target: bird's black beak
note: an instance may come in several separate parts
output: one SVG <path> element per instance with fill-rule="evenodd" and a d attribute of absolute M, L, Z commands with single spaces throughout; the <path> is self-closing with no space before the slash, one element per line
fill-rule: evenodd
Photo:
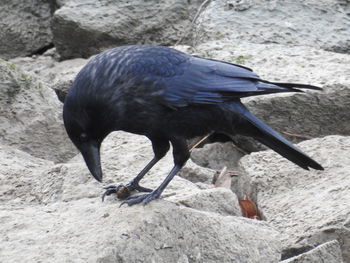
<path fill-rule="evenodd" d="M 93 176 L 97 181 L 102 182 L 102 171 L 100 159 L 100 145 L 96 143 L 87 142 L 83 144 L 79 147 L 79 148 L 82 154 L 86 164 L 89 170 Z"/>

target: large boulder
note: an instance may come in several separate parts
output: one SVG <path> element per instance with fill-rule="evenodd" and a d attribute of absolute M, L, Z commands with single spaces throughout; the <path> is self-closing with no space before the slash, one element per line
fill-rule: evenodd
<path fill-rule="evenodd" d="M 4 144 L 14 146 L 23 151 L 27 152 L 36 157 L 58 162 L 70 159 L 76 152 L 75 148 L 69 140 L 64 128 L 61 116 L 61 106 L 53 90 L 46 87 L 40 82 L 25 73 L 10 62 L 0 60 L 0 121 L 1 125 L 0 130 L 0 141 Z"/>
<path fill-rule="evenodd" d="M 51 17 L 54 7 L 51 1 L 46 1 L 34 0 L 30 1 L 12 0 L 1 0 L 0 17 L 0 57 L 6 59 L 18 56 L 25 56 L 30 55 L 39 51 L 52 43 L 52 35 L 50 27 Z"/>
<path fill-rule="evenodd" d="M 46 206 L 29 206 L 15 211 L 7 208 L 2 208 L 0 213 L 1 231 L 0 239 L 2 244 L 1 253 L 3 262 L 21 262 L 24 257 L 27 262 L 98 262 L 102 263 L 113 262 L 158 262 L 162 263 L 193 262 L 261 262 L 265 263 L 278 262 L 280 258 L 280 247 L 278 233 L 263 222 L 230 216 L 222 216 L 215 213 L 203 212 L 193 209 L 184 207 L 165 201 L 155 201 L 146 206 L 120 207 L 113 203 L 105 203 L 101 204 L 99 200 L 85 199 L 68 202 L 61 202 Z"/>
<path fill-rule="evenodd" d="M 184 35 L 195 13 L 200 1 L 173 0 L 169 1 L 162 0 L 158 1 L 154 0 L 148 1 L 139 0 L 135 1 L 121 0 L 123 1 L 69 1 L 65 5 L 55 12 L 52 24 L 55 45 L 62 58 L 82 57 L 86 58 L 105 49 L 126 44 L 157 44 L 168 45 L 176 42 Z"/>
<path fill-rule="evenodd" d="M 266 220 L 280 231 L 284 250 L 284 255 L 288 256 L 308 250 L 327 241 L 337 239 L 341 247 L 345 262 L 350 260 L 350 230 L 349 226 L 350 218 L 350 179 L 349 174 L 350 160 L 349 156 L 350 146 L 350 137 L 334 136 L 328 136 L 303 142 L 298 145 L 303 151 L 316 160 L 324 167 L 325 171 L 308 171 L 300 168 L 271 151 L 254 153 L 241 159 L 241 172 L 250 178 L 251 195 L 255 197 L 261 212 Z"/>
<path fill-rule="evenodd" d="M 287 45 L 299 45 L 310 46 L 342 53 L 350 53 L 350 20 L 344 9 L 347 5 L 342 5 L 340 1 L 328 0 L 316 1 L 312 0 L 304 1 L 274 1 L 260 0 L 238 1 L 229 1 L 213 0 L 199 17 L 194 40 L 196 44 L 210 40 L 221 39 L 230 39 L 234 45 L 242 41 L 254 43 L 277 43 Z"/>
<path fill-rule="evenodd" d="M 2 194 L 6 193 L 6 198 L 0 198 L 0 223 L 1 259 L 6 262 L 17 262 L 26 259 L 26 261 L 59 262 L 81 261 L 88 262 L 230 262 L 279 262 L 281 249 L 278 232 L 264 222 L 246 219 L 233 214 L 241 215 L 236 196 L 228 189 L 211 189 L 202 191 L 194 184 L 180 177 L 175 177 L 163 195 L 163 200 L 156 200 L 146 206 L 140 205 L 119 207 L 120 202 L 110 195 L 102 204 L 100 195 L 103 190 L 91 176 L 80 156 L 75 157 L 68 163 L 55 165 L 47 161 L 41 160 L 8 147 L 0 147 L 0 155 L 9 158 L 0 158 Z M 103 169 L 105 174 L 105 185 L 117 182 L 126 182 L 132 178 L 152 156 L 151 144 L 144 137 L 120 132 L 110 134 L 102 146 Z M 152 169 L 142 182 L 144 186 L 153 187 L 158 186 L 172 166 L 172 159 L 169 154 L 161 163 Z"/>

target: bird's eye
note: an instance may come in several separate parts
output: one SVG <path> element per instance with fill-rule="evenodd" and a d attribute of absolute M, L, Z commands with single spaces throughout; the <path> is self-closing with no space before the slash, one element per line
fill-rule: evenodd
<path fill-rule="evenodd" d="M 80 137 L 81 142 L 86 142 L 88 139 L 88 135 L 86 133 L 82 133 L 81 132 Z"/>

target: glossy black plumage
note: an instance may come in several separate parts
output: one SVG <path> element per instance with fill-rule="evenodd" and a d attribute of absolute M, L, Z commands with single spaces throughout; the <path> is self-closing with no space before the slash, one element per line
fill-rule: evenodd
<path fill-rule="evenodd" d="M 102 172 L 100 164 L 99 149 L 104 138 L 113 130 L 121 130 L 147 136 L 151 140 L 155 156 L 140 174 L 126 186 L 133 190 L 148 191 L 139 186 L 139 182 L 146 173 L 169 150 L 169 142 L 173 145 L 174 167 L 162 185 L 150 193 L 137 197 L 132 197 L 125 202 L 131 205 L 142 201 L 146 203 L 158 197 L 177 172 L 185 163 L 189 157 L 185 140 L 213 132 L 251 136 L 274 150 L 286 158 L 303 168 L 323 169 L 319 164 L 303 153 L 284 138 L 250 113 L 239 100 L 243 97 L 282 92 L 302 92 L 297 88 L 303 88 L 319 90 L 320 88 L 309 85 L 285 83 L 275 83 L 262 80 L 248 68 L 224 62 L 196 57 L 166 47 L 148 46 L 125 46 L 103 52 L 90 61 L 78 74 L 66 98 L 64 109 L 64 121 L 67 132 L 73 142 L 82 153 L 90 171 L 97 180 L 102 181 Z M 107 195 L 116 191 L 118 187 L 107 189 Z"/>

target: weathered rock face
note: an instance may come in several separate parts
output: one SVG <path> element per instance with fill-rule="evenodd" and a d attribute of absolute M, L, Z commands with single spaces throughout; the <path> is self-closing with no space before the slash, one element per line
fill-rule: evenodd
<path fill-rule="evenodd" d="M 339 242 L 335 240 L 333 240 L 319 246 L 311 250 L 302 254 L 283 261 L 281 262 L 284 263 L 317 263 L 321 262 L 334 263 L 342 263 L 343 261 L 339 244 Z"/>
<path fill-rule="evenodd" d="M 242 40 L 254 43 L 276 43 L 288 45 L 302 45 L 315 47 L 342 53 L 349 53 L 350 49 L 350 22 L 349 17 L 344 10 L 345 5 L 341 5 L 340 1 L 327 0 L 317 1 L 312 0 L 304 1 L 274 1 L 258 0 L 236 1 L 220 1 L 211 1 L 209 5 L 201 15 L 198 20 L 196 31 L 195 43 L 201 43 L 206 40 L 225 39 L 230 39 L 233 43 L 237 43 Z"/>
<path fill-rule="evenodd" d="M 34 190 L 38 182 L 44 177 L 42 175 L 47 168 L 53 166 L 53 162 L 42 159 L 36 158 L 26 153 L 9 146 L 4 145 L 0 145 L 0 202 L 1 205 L 14 204 L 18 204 L 37 203 L 41 199 Z"/>
<path fill-rule="evenodd" d="M 289 162 L 271 151 L 254 153 L 241 159 L 241 166 L 243 172 L 251 178 L 251 184 L 260 209 L 266 220 L 282 232 L 282 242 L 285 255 L 293 254 L 293 251 L 304 251 L 321 243 L 335 239 L 339 241 L 345 262 L 350 260 L 350 232 L 349 228 L 350 210 L 350 183 L 349 170 L 350 160 L 349 156 L 350 146 L 350 137 L 333 136 L 306 141 L 299 144 L 300 148 L 306 153 L 323 165 L 325 171 L 306 171 Z"/>
<path fill-rule="evenodd" d="M 232 142 L 227 142 L 223 144 L 221 143 L 206 144 L 203 148 L 199 149 L 195 149 L 191 154 L 191 159 L 196 163 L 200 165 L 205 167 L 209 167 L 213 169 L 221 170 L 225 166 L 229 168 L 233 168 L 237 167 L 238 161 L 245 154 L 238 150 Z"/>
<path fill-rule="evenodd" d="M 1 113 L 0 118 L 1 127 L 0 125 L 1 143 L 18 147 L 18 149 L 29 153 L 36 157 L 54 161 L 63 161 L 68 159 L 76 153 L 76 151 L 65 132 L 61 118 L 61 107 L 54 92 L 43 85 L 34 78 L 26 74 L 10 62 L 0 61 L 0 109 Z"/>
<path fill-rule="evenodd" d="M 1 0 L 0 17 L 0 57 L 6 59 L 18 56 L 26 56 L 34 53 L 46 46 L 52 43 L 52 35 L 50 27 L 51 16 L 53 6 L 50 3 L 50 1 L 45 1 L 35 0 L 31 1 L 11 0 Z"/>
<path fill-rule="evenodd" d="M 2 260 L 6 262 L 18 262 L 25 257 L 28 262 L 39 261 L 62 262 L 71 262 L 75 261 L 88 262 L 188 262 L 194 261 L 201 262 L 278 262 L 280 257 L 279 252 L 278 233 L 264 223 L 231 216 L 223 216 L 182 207 L 166 201 L 156 201 L 145 207 L 141 206 L 117 208 L 115 204 L 106 203 L 100 204 L 100 200 L 86 199 L 37 207 L 30 206 L 15 212 L 7 209 L 1 209 L 1 241 L 3 245 L 1 249 Z M 20 245 L 30 242 L 30 246 Z"/>
<path fill-rule="evenodd" d="M 277 262 L 280 258 L 280 251 L 279 233 L 263 222 L 231 216 L 240 214 L 236 196 L 227 189 L 210 189 L 202 191 L 194 184 L 179 177 L 175 178 L 164 193 L 164 200 L 155 201 L 146 206 L 119 207 L 120 202 L 111 196 L 101 203 L 100 195 L 102 190 L 98 183 L 91 177 L 79 155 L 68 163 L 55 165 L 49 162 L 35 158 L 8 147 L 0 147 L 0 156 L 8 156 L 8 158 L 0 158 L 2 194 L 7 198 L 0 199 L 0 221 L 2 225 L 0 232 L 0 238 L 3 245 L 0 251 L 2 260 L 6 262 L 16 262 L 24 257 L 29 261 L 46 261 L 49 257 L 51 262 L 71 261 L 72 258 L 90 262 L 140 262 L 145 260 L 159 262 L 189 262 L 195 260 L 199 262 Z M 102 152 L 103 168 L 107 184 L 117 181 L 125 182 L 131 179 L 152 156 L 150 144 L 144 137 L 118 132 L 109 136 L 103 144 Z M 159 185 L 172 166 L 172 159 L 169 154 L 141 183 L 151 188 Z M 30 246 L 22 245 L 30 242 Z"/>
<path fill-rule="evenodd" d="M 27 72 L 37 77 L 48 86 L 54 89 L 60 101 L 63 102 L 66 95 L 77 74 L 81 69 L 88 61 L 88 59 L 77 58 L 60 62 L 55 58 L 57 54 L 55 48 L 46 52 L 43 56 L 31 57 L 20 57 L 9 60 L 19 66 Z"/>
<path fill-rule="evenodd" d="M 304 171 L 271 151 L 249 154 L 240 161 L 242 155 L 262 148 L 250 140 L 234 139 L 241 149 L 235 148 L 231 142 L 223 144 L 215 143 L 193 151 L 192 157 L 164 191 L 162 198 L 145 206 L 119 207 L 121 201 L 111 194 L 101 203 L 102 186 L 130 181 L 153 156 L 151 144 L 145 137 L 119 132 L 108 135 L 101 148 L 104 180 L 102 185 L 93 179 L 80 155 L 70 159 L 76 152 L 73 145 L 67 138 L 61 119 L 61 106 L 54 93 L 11 63 L 0 61 L 0 260 L 6 262 L 81 262 L 268 262 L 324 262 L 331 263 L 350 262 L 349 166 L 350 138 L 350 96 L 349 55 L 340 53 L 349 51 L 349 2 L 331 0 L 295 2 L 258 0 L 240 1 L 208 1 L 195 26 L 195 46 L 175 46 L 189 53 L 249 66 L 264 79 L 275 81 L 308 83 L 324 87 L 324 91 L 259 97 L 244 99 L 245 104 L 258 116 L 278 131 L 314 137 L 336 134 L 349 137 L 331 136 L 301 143 L 299 147 L 325 167 L 325 171 Z M 136 43 L 171 44 L 182 38 L 202 0 L 140 1 L 51 0 L 47 2 L 32 1 L 28 3 L 6 0 L 1 11 L 0 25 L 7 23 L 0 35 L 5 45 L 0 45 L 0 56 L 8 57 L 31 54 L 38 49 L 33 47 L 40 41 L 51 37 L 45 26 L 49 23 L 48 6 L 61 8 L 55 13 L 53 27 L 58 53 L 53 48 L 41 56 L 11 59 L 15 64 L 34 74 L 50 87 L 62 90 L 61 95 L 67 91 L 76 74 L 89 60 L 80 58 L 58 62 L 61 57 L 87 57 L 109 47 Z M 168 155 L 149 172 L 141 182 L 143 186 L 153 188 L 158 187 L 173 166 L 171 150 Z M 238 201 L 248 194 L 257 204 L 264 222 L 244 219 Z M 239 174 L 230 179 L 231 189 L 213 187 L 214 178 L 225 165 Z M 287 137 L 297 143 L 301 138 Z M 16 53 L 20 44 L 24 53 Z M 336 52 L 323 51 L 319 47 Z M 15 26 L 19 18 L 21 25 Z"/>
<path fill-rule="evenodd" d="M 86 58 L 105 49 L 126 44 L 155 44 L 168 45 L 175 42 L 181 38 L 189 25 L 196 7 L 200 1 L 191 1 L 190 5 L 188 1 L 183 0 L 159 1 L 145 1 L 141 0 L 133 1 L 124 0 L 122 1 L 74 1 L 66 3 L 63 7 L 56 11 L 53 20 L 52 27 L 54 38 L 54 42 L 57 50 L 63 58 L 82 57 Z"/>
<path fill-rule="evenodd" d="M 267 80 L 279 82 L 307 83 L 320 86 L 336 84 L 341 84 L 345 85 L 350 83 L 348 66 L 350 62 L 350 56 L 347 54 L 342 54 L 330 52 L 315 48 L 303 46 L 293 46 L 277 44 L 260 44 L 241 41 L 234 43 L 230 39 L 205 42 L 189 49 L 184 46 L 179 46 L 180 49 L 185 50 L 200 56 L 222 60 L 232 63 L 239 64 L 252 68 L 260 77 Z"/>

